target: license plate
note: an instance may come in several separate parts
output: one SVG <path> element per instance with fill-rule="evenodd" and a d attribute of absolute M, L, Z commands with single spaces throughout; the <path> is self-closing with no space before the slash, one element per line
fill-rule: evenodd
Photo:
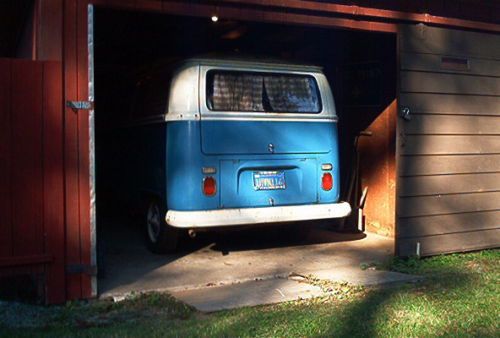
<path fill-rule="evenodd" d="M 285 176 L 284 171 L 263 171 L 259 172 L 253 172 L 253 182 L 255 190 L 275 190 L 286 189 Z"/>

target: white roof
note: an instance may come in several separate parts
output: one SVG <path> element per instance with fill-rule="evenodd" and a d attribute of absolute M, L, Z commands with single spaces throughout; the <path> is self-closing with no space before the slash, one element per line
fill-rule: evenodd
<path fill-rule="evenodd" d="M 252 68 L 269 70 L 288 71 L 311 72 L 317 73 L 318 72 L 322 73 L 322 67 L 310 65 L 293 63 L 288 63 L 281 60 L 266 59 L 236 58 L 227 58 L 221 57 L 217 58 L 194 58 L 188 59 L 180 63 L 181 64 L 180 68 L 186 68 L 192 66 L 216 66 L 223 67 Z"/>
<path fill-rule="evenodd" d="M 320 67 L 288 63 L 272 60 L 260 60 L 225 58 L 193 58 L 180 63 L 173 77 L 170 92 L 169 103 L 165 119 L 169 121 L 209 119 L 261 119 L 265 120 L 274 119 L 281 121 L 289 120 L 312 121 L 321 121 L 330 122 L 337 119 L 333 97 L 327 80 Z M 208 71 L 214 68 L 257 71 L 273 71 L 287 73 L 303 73 L 310 74 L 316 78 L 321 95 L 322 103 L 322 110 L 319 114 L 296 113 L 282 113 L 276 112 L 264 114 L 260 112 L 231 112 L 231 114 L 209 110 L 206 104 L 206 97 L 205 78 Z"/>

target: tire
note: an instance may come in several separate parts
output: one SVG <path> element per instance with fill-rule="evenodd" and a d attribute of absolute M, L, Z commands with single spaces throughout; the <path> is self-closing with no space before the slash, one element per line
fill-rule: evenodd
<path fill-rule="evenodd" d="M 145 232 L 148 248 L 154 253 L 160 254 L 169 253 L 176 251 L 179 242 L 180 232 L 179 230 L 166 224 L 165 219 L 166 210 L 158 200 L 152 200 L 147 209 L 145 219 Z"/>

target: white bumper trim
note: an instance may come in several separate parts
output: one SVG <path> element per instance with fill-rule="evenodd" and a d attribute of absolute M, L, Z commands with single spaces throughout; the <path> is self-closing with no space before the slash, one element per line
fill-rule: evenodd
<path fill-rule="evenodd" d="M 168 224 L 174 227 L 183 228 L 193 228 L 216 227 L 252 224 L 272 223 L 281 222 L 337 218 L 347 217 L 351 212 L 351 208 L 348 202 L 341 202 L 339 203 L 291 206 L 250 208 L 227 209 L 200 211 L 181 211 L 169 210 L 166 215 L 165 219 Z"/>

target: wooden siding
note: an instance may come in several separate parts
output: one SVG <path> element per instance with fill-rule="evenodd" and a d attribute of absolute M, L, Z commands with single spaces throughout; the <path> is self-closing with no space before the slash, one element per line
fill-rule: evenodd
<path fill-rule="evenodd" d="M 399 239 L 407 239 L 411 240 L 413 237 L 424 236 L 437 236 L 448 233 L 469 232 L 474 231 L 491 229 L 498 225 L 498 220 L 500 217 L 500 210 L 494 210 L 492 211 L 485 211 L 440 215 L 436 215 L 425 217 L 415 217 L 406 219 L 401 225 L 398 232 Z"/>
<path fill-rule="evenodd" d="M 429 175 L 448 175 L 453 174 L 457 175 L 461 174 L 480 173 L 497 173 L 498 171 L 500 160 L 500 154 L 481 154 L 477 155 L 447 155 L 435 156 L 430 160 L 426 155 L 411 156 L 411 166 L 404 163 L 399 167 L 399 177 L 405 177 Z"/>
<path fill-rule="evenodd" d="M 400 107 L 410 107 L 411 120 L 398 119 L 397 248 L 398 254 L 405 256 L 415 254 L 418 241 L 423 255 L 495 247 L 500 245 L 500 37 L 496 35 L 418 26 L 401 26 L 399 37 L 400 63 L 400 76 L 399 97 Z M 452 64 L 445 64 L 451 60 Z"/>
<path fill-rule="evenodd" d="M 412 108 L 413 114 L 419 113 L 422 114 L 457 115 L 473 115 L 496 116 L 500 116 L 500 97 L 496 96 L 450 95 L 435 93 L 421 93 L 409 92 L 407 93 L 401 92 L 399 98 L 408 106 Z"/>
<path fill-rule="evenodd" d="M 486 96 L 500 96 L 500 79 L 497 77 L 491 77 L 468 75 L 430 72 L 412 71 L 406 70 L 401 73 L 400 82 L 401 80 L 401 92 L 429 93 L 452 94 Z"/>
<path fill-rule="evenodd" d="M 471 60 L 466 70 L 442 68 L 443 55 L 437 54 L 418 53 L 412 52 L 403 52 L 401 55 L 401 70 L 408 70 L 430 72 L 461 74 L 472 75 L 495 76 L 500 76 L 500 70 L 497 66 L 497 60 L 482 59 L 470 57 L 466 59 Z M 460 60 L 464 58 L 456 58 Z"/>
<path fill-rule="evenodd" d="M 421 240 L 421 245 L 425 246 L 423 253 L 425 255 L 434 255 L 446 253 L 469 251 L 480 249 L 491 248 L 497 247 L 500 240 L 500 234 L 498 229 L 490 229 L 488 230 L 476 230 L 460 233 L 446 233 L 435 236 L 426 236 L 425 241 Z M 398 245 L 400 252 L 410 253 L 414 253 L 415 249 L 415 239 L 400 239 Z"/>
<path fill-rule="evenodd" d="M 20 267 L 35 266 L 26 270 L 38 274 L 44 274 L 46 283 L 54 286 L 47 289 L 46 297 L 48 302 L 61 302 L 65 301 L 64 266 L 64 217 L 63 194 L 63 149 L 62 138 L 63 134 L 62 97 L 62 65 L 58 62 L 39 62 L 24 60 L 0 59 L 0 208 L 0 273 L 5 275 L 9 272 L 4 269 L 13 269 L 18 272 Z"/>
<path fill-rule="evenodd" d="M 423 130 L 420 135 L 404 135 L 401 141 L 401 154 L 406 156 L 419 155 L 438 155 L 461 154 L 465 155 L 470 154 L 498 154 L 500 147 L 500 138 L 496 135 L 445 135 L 439 135 L 427 134 Z"/>
<path fill-rule="evenodd" d="M 417 25 L 401 25 L 399 33 L 400 40 L 400 53 L 422 53 L 435 54 L 445 56 L 454 56 L 470 58 L 476 58 L 488 60 L 499 60 L 500 47 L 498 41 L 498 35 L 485 33 L 473 32 L 468 32 L 459 30 L 435 28 L 421 24 Z"/>
<path fill-rule="evenodd" d="M 466 115 L 462 116 L 431 114 L 421 114 L 419 115 L 414 115 L 411 122 L 406 125 L 405 131 L 407 135 L 418 135 L 424 132 L 429 134 L 444 135 L 478 134 L 485 135 L 485 134 L 494 135 L 500 135 L 500 125 L 498 122 L 498 116 L 476 116 Z"/>

